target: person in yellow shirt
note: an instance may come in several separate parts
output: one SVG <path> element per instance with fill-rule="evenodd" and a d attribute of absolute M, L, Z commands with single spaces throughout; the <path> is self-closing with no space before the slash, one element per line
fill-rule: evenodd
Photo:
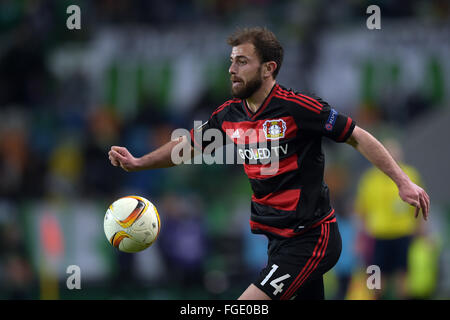
<path fill-rule="evenodd" d="M 421 224 L 410 246 L 408 257 L 408 273 L 407 277 L 408 291 L 408 299 L 413 300 L 417 300 L 432 299 L 437 292 L 440 272 L 440 263 L 439 263 L 442 246 L 442 242 L 439 236 L 431 234 L 426 224 Z"/>
<path fill-rule="evenodd" d="M 419 220 L 414 217 L 414 208 L 403 202 L 398 194 L 398 189 L 391 179 L 376 167 L 372 167 L 362 174 L 358 186 L 356 201 L 356 212 L 360 215 L 366 233 L 374 240 L 371 264 L 379 266 L 381 273 L 381 289 L 375 291 L 375 297 L 379 299 L 386 298 L 387 289 L 393 284 L 393 298 L 402 299 L 407 298 L 406 285 L 406 279 L 408 263 L 408 252 L 413 237 L 418 227 Z M 422 184 L 419 174 L 415 168 L 402 162 L 402 149 L 397 141 L 391 139 L 384 142 L 386 147 L 404 172 L 418 185 Z"/>

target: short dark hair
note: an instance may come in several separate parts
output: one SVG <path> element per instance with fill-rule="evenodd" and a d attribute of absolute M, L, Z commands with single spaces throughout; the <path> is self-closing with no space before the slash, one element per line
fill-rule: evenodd
<path fill-rule="evenodd" d="M 276 61 L 277 67 L 273 73 L 273 78 L 275 79 L 281 67 L 283 59 L 284 50 L 280 43 L 277 39 L 273 32 L 264 27 L 254 27 L 250 28 L 238 29 L 227 38 L 227 43 L 232 46 L 237 46 L 245 43 L 249 43 L 253 44 L 262 63 L 270 61 Z"/>

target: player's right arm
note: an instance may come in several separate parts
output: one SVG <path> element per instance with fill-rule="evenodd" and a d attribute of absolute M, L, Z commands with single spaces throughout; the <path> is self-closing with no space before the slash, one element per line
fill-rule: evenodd
<path fill-rule="evenodd" d="M 108 154 L 112 165 L 121 167 L 126 171 L 131 172 L 152 169 L 165 168 L 172 167 L 185 162 L 193 158 L 197 152 L 203 152 L 204 148 L 209 145 L 212 141 L 202 141 L 203 132 L 210 129 L 220 129 L 220 122 L 217 117 L 224 114 L 223 110 L 235 100 L 229 100 L 214 111 L 208 121 L 195 128 L 191 129 L 190 136 L 182 136 L 165 144 L 152 152 L 138 158 L 134 157 L 125 147 L 112 146 Z M 225 139 L 225 134 L 223 134 L 221 144 L 226 144 Z"/>
<path fill-rule="evenodd" d="M 108 154 L 110 160 L 112 165 L 121 167 L 126 171 L 131 172 L 151 169 L 166 168 L 176 166 L 176 165 L 172 160 L 172 150 L 177 146 L 183 150 L 191 150 L 185 156 L 183 153 L 183 161 L 193 158 L 194 150 L 189 141 L 189 138 L 184 136 L 174 140 L 170 141 L 157 149 L 141 157 L 136 158 L 124 147 L 116 146 L 112 146 Z"/>

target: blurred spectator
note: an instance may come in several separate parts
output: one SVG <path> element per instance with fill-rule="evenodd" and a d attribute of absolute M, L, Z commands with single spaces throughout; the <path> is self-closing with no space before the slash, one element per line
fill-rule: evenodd
<path fill-rule="evenodd" d="M 24 256 L 17 254 L 10 254 L 6 259 L 4 268 L 5 288 L 7 292 L 7 299 L 15 300 L 33 299 L 32 292 L 33 288 L 32 284 L 33 278 L 33 273 L 30 265 L 28 261 Z"/>
<path fill-rule="evenodd" d="M 28 164 L 29 158 L 27 142 L 27 134 L 25 130 L 25 124 L 21 125 L 13 125 L 12 127 L 0 128 L 0 172 L 2 179 L 0 179 L 0 195 L 15 198 L 21 193 L 25 186 L 25 175 Z M 11 117 L 8 117 L 3 114 L 3 119 L 11 121 Z"/>
<path fill-rule="evenodd" d="M 78 140 L 71 137 L 63 136 L 60 143 L 56 145 L 49 158 L 48 182 L 48 195 L 55 197 L 73 197 L 80 193 L 81 172 L 82 174 L 84 167 L 84 160 L 80 148 L 80 143 Z"/>
<path fill-rule="evenodd" d="M 10 47 L 6 47 L 6 52 L 1 56 L 0 63 L 0 86 L 3 90 L 0 90 L 0 105 L 18 104 L 28 107 L 37 107 L 41 105 L 50 94 L 51 84 L 53 80 L 49 71 L 45 63 L 45 53 L 40 43 L 36 42 L 30 25 L 20 25 L 17 30 L 16 36 Z"/>
<path fill-rule="evenodd" d="M 337 277 L 337 290 L 334 299 L 339 300 L 344 300 L 347 298 L 347 294 L 353 276 L 359 264 L 358 257 L 356 253 L 356 243 L 357 227 L 353 216 L 353 212 L 348 210 L 344 210 L 342 211 L 338 211 L 337 216 L 337 222 L 338 222 L 342 240 L 342 251 L 338 262 L 333 269 Z"/>
<path fill-rule="evenodd" d="M 0 279 L 2 290 L 0 290 L 0 297 L 8 299 L 20 300 L 33 298 L 32 294 L 34 289 L 34 275 L 27 254 L 24 231 L 20 223 L 19 212 L 13 203 L 4 202 L 0 201 L 0 271 L 1 269 Z"/>
<path fill-rule="evenodd" d="M 375 290 L 378 299 L 384 299 L 388 298 L 401 299 L 407 298 L 406 280 L 408 260 L 408 251 L 419 222 L 414 216 L 415 208 L 401 201 L 397 187 L 393 181 L 377 168 L 373 167 L 366 171 L 359 180 L 356 202 L 356 211 L 360 216 L 367 234 L 374 239 L 373 255 L 369 264 L 379 266 L 381 271 L 381 290 Z M 402 151 L 398 142 L 391 138 L 383 143 L 397 162 L 414 183 L 421 185 L 421 179 L 416 169 L 402 162 Z M 392 290 L 392 295 L 388 296 L 388 289 Z"/>
<path fill-rule="evenodd" d="M 353 209 L 347 195 L 349 187 L 350 175 L 347 167 L 334 162 L 325 169 L 325 180 L 331 191 L 332 203 L 335 210 L 342 241 L 342 251 L 339 259 L 333 270 L 337 279 L 337 289 L 333 298 L 337 300 L 342 300 L 346 299 L 350 284 L 359 262 L 356 250 L 357 225 L 353 213 Z"/>
<path fill-rule="evenodd" d="M 204 273 L 204 261 L 207 251 L 207 244 L 205 224 L 203 220 L 201 206 L 197 206 L 193 202 L 199 203 L 192 198 L 188 197 L 182 197 L 168 194 L 161 200 L 161 211 L 165 213 L 161 218 L 162 226 L 158 241 L 165 264 L 167 268 L 167 276 L 169 283 L 176 287 L 187 288 L 201 286 Z M 182 298 L 189 298 L 187 295 Z"/>
<path fill-rule="evenodd" d="M 86 134 L 85 142 L 83 145 L 83 159 L 85 159 L 84 170 L 82 171 L 83 185 L 80 193 L 86 196 L 93 195 L 100 197 L 113 197 L 117 194 L 123 174 L 111 166 L 105 165 L 104 160 L 110 147 L 119 143 L 120 133 L 120 124 L 119 120 L 112 110 L 105 108 L 99 108 L 90 113 L 88 120 L 88 128 Z"/>
<path fill-rule="evenodd" d="M 440 244 L 429 234 L 425 225 L 421 224 L 410 246 L 408 254 L 408 271 L 407 275 L 408 297 L 410 299 L 416 299 L 420 300 L 433 298 L 436 292 L 439 275 L 439 264 Z"/>

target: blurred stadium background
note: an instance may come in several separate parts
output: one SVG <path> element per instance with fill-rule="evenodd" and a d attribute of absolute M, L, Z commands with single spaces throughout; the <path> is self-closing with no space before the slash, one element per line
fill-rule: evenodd
<path fill-rule="evenodd" d="M 230 50 L 224 39 L 238 26 L 265 26 L 274 31 L 285 47 L 285 61 L 278 79 L 283 85 L 307 92 L 314 92 L 381 139 L 395 137 L 403 148 L 406 162 L 418 168 L 432 202 L 430 219 L 417 237 L 425 241 L 409 262 L 416 272 L 409 276 L 411 298 L 446 299 L 450 298 L 450 203 L 448 190 L 450 154 L 448 144 L 450 116 L 450 2 L 443 0 L 421 1 L 350 0 L 346 1 L 204 0 L 148 0 L 50 1 L 2 0 L 0 7 L 0 299 L 236 299 L 265 263 L 266 239 L 250 233 L 248 221 L 251 190 L 242 168 L 237 165 L 186 165 L 167 170 L 127 173 L 110 165 L 107 155 L 110 145 L 124 145 L 138 157 L 166 142 L 175 128 L 191 128 L 194 120 L 203 120 L 229 96 L 228 58 Z M 325 143 L 327 166 L 326 176 L 340 220 L 348 218 L 350 230 L 343 231 L 345 269 L 352 281 L 348 291 L 339 295 L 339 267 L 326 275 L 326 298 L 373 299 L 366 287 L 365 251 L 348 237 L 363 233 L 353 205 L 359 177 L 371 165 L 349 146 Z M 103 216 L 108 205 L 117 198 L 128 194 L 137 194 L 149 198 L 159 208 L 162 224 L 160 238 L 152 247 L 138 254 L 120 254 L 107 242 L 103 232 Z M 66 9 L 71 3 L 81 7 L 81 30 L 68 30 Z M 366 8 L 374 3 L 381 8 L 381 30 L 368 30 Z M 71 264 L 81 268 L 81 290 L 67 290 L 67 270 Z"/>

